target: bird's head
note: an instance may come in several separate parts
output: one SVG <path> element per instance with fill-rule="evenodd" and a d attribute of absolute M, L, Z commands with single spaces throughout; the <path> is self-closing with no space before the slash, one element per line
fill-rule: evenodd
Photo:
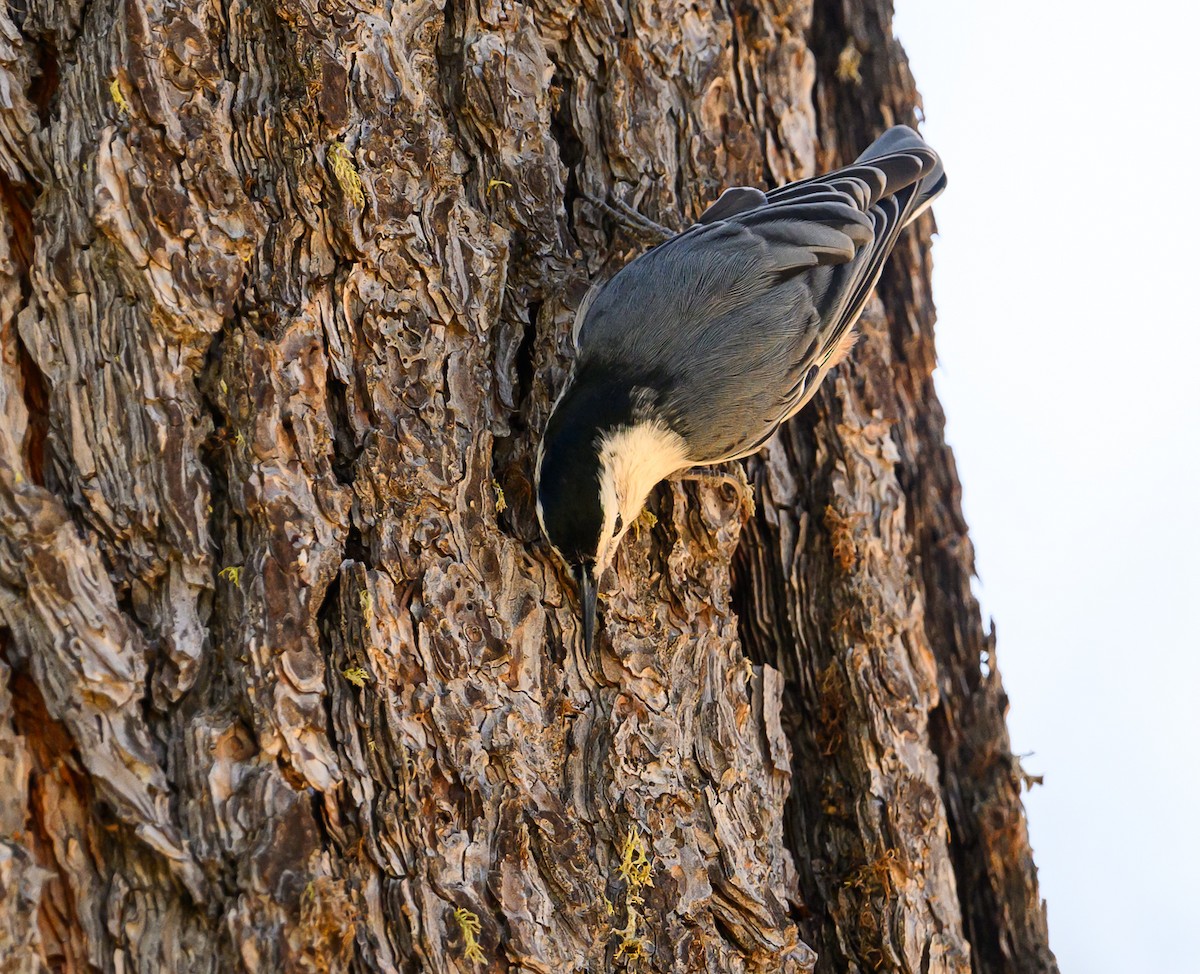
<path fill-rule="evenodd" d="M 555 407 L 539 449 L 536 473 L 537 511 L 543 533 L 578 582 L 585 646 L 590 653 L 595 633 L 597 583 L 610 565 L 621 539 L 641 513 L 651 489 L 664 478 L 688 465 L 683 440 L 663 422 L 638 415 L 646 411 L 621 405 L 620 397 L 605 396 L 592 389 L 569 389 Z"/>

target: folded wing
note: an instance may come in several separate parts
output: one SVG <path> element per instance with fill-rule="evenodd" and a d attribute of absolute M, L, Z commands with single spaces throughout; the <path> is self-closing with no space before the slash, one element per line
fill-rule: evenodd
<path fill-rule="evenodd" d="M 746 187 L 728 189 L 689 229 L 631 262 L 595 295 L 577 330 L 578 369 L 619 367 L 636 372 L 640 364 L 650 372 L 646 384 L 664 392 L 659 408 L 675 416 L 699 463 L 751 453 L 810 397 L 862 310 L 901 229 L 919 214 L 946 185 L 939 157 L 909 128 L 898 126 L 888 130 L 851 165 L 816 178 L 792 183 L 768 192 Z"/>

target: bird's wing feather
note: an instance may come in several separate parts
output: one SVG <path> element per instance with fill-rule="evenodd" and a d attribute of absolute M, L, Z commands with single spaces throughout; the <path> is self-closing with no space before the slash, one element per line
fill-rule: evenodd
<path fill-rule="evenodd" d="M 708 224 L 721 221 L 746 210 L 757 208 L 767 203 L 767 195 L 761 190 L 745 186 L 730 188 L 724 191 L 717 201 L 710 205 L 700 217 L 697 223 Z"/>
<path fill-rule="evenodd" d="M 601 284 L 592 284 L 585 293 L 577 308 L 572 327 L 572 340 L 576 347 L 579 348 L 580 333 L 591 306 L 601 289 Z"/>

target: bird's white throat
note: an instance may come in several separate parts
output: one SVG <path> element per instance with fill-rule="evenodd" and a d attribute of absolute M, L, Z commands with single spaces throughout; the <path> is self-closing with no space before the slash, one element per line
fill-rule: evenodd
<path fill-rule="evenodd" d="M 600 496 L 605 519 L 597 561 L 597 570 L 601 571 L 609 562 L 620 538 L 640 515 L 649 492 L 662 480 L 691 465 L 684 440 L 661 421 L 650 420 L 606 432 L 600 439 L 598 454 L 600 465 Z M 621 515 L 623 524 L 621 531 L 613 531 L 617 514 Z"/>

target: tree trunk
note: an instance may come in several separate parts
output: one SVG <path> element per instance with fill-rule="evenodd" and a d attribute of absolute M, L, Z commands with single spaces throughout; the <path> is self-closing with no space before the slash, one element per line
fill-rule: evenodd
<path fill-rule="evenodd" d="M 888 123 L 912 120 L 917 97 L 884 0 L 684 4 L 557 0 L 354 4 L 336 0 L 14 0 L 0 18 L 0 668 L 0 826 L 0 965 L 11 971 L 809 971 L 1053 972 L 992 646 L 970 593 L 971 553 L 934 387 L 928 217 L 901 239 L 855 352 L 801 417 L 747 465 L 757 510 L 720 485 L 664 485 L 609 576 L 596 655 L 580 648 L 572 585 L 538 534 L 531 496 L 532 449 L 569 362 L 571 315 L 588 283 L 608 276 L 649 242 L 629 210 L 678 229 L 729 184 L 777 184 L 850 159 Z"/>

